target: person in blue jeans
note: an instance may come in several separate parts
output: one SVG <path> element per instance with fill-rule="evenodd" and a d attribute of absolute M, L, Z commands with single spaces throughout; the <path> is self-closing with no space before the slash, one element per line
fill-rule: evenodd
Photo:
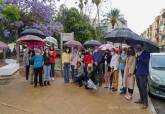
<path fill-rule="evenodd" d="M 122 83 L 122 88 L 120 90 L 120 94 L 126 94 L 125 80 L 124 82 L 125 79 L 124 74 L 124 72 L 126 64 L 126 60 L 127 56 L 126 49 L 125 49 L 123 50 L 122 51 L 122 52 L 119 57 L 119 69 L 121 73 Z"/>
<path fill-rule="evenodd" d="M 77 75 L 77 64 L 79 57 L 77 48 L 74 48 L 71 53 L 71 68 L 72 80 L 74 83 L 75 75 Z"/>
<path fill-rule="evenodd" d="M 140 100 L 139 100 L 134 103 L 138 103 L 143 104 L 143 107 L 141 108 L 146 109 L 148 106 L 148 94 L 147 90 L 148 80 L 149 70 L 149 66 L 150 54 L 146 51 L 144 49 L 144 45 L 142 44 L 138 44 L 137 47 L 137 51 L 136 66 L 135 72 L 137 85 L 139 90 L 140 96 Z"/>
<path fill-rule="evenodd" d="M 62 57 L 62 62 L 64 69 L 64 81 L 65 83 L 69 83 L 70 71 L 70 67 L 71 59 L 70 54 L 70 50 L 68 47 L 63 54 Z"/>
<path fill-rule="evenodd" d="M 45 49 L 43 57 L 44 57 L 44 68 L 43 66 L 44 70 L 44 86 L 50 85 L 50 84 L 51 76 L 50 78 L 51 72 L 51 65 L 50 61 L 51 57 L 49 51 L 49 49 Z"/>
<path fill-rule="evenodd" d="M 93 55 L 94 59 L 94 63 L 93 67 L 94 65 L 94 70 L 93 75 L 95 84 L 99 84 L 100 87 L 102 83 L 101 80 L 101 76 L 102 68 L 99 67 L 103 65 L 101 64 L 103 59 L 104 59 L 104 54 L 103 56 L 102 52 L 97 49 L 96 49 Z"/>
<path fill-rule="evenodd" d="M 42 68 L 44 63 L 44 59 L 42 54 L 41 53 L 41 49 L 37 49 L 39 48 L 35 49 L 35 56 L 32 57 L 33 62 L 34 62 L 33 66 L 34 70 L 34 87 L 37 87 L 38 78 L 39 76 L 39 83 L 41 87 L 43 86 L 42 77 Z"/>

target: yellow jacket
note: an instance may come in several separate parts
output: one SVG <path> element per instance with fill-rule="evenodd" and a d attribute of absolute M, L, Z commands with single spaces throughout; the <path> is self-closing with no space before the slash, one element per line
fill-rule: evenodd
<path fill-rule="evenodd" d="M 64 52 L 62 56 L 62 64 L 66 63 L 70 63 L 71 62 L 71 58 L 69 53 Z"/>

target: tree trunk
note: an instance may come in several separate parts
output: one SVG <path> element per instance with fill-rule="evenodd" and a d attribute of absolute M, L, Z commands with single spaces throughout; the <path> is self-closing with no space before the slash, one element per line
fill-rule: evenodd
<path fill-rule="evenodd" d="M 16 53 L 17 63 L 19 63 L 20 57 L 20 48 L 18 43 L 16 41 Z M 18 31 L 17 29 L 15 35 L 17 41 L 18 35 Z"/>
<path fill-rule="evenodd" d="M 98 18 L 98 26 L 100 29 L 100 15 L 99 10 L 99 6 L 97 6 L 97 10 Z"/>
<path fill-rule="evenodd" d="M 3 59 L 5 62 L 6 56 L 6 48 L 4 48 L 3 51 Z"/>

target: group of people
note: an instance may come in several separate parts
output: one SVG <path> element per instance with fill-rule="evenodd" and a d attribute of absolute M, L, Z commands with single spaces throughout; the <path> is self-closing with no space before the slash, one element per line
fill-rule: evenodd
<path fill-rule="evenodd" d="M 146 50 L 145 52 L 143 44 L 139 44 L 135 47 L 137 48 L 133 47 L 125 48 L 121 50 L 112 49 L 103 51 L 96 48 L 92 50 L 90 49 L 80 51 L 79 52 L 77 48 L 73 48 L 71 52 L 69 48 L 66 48 L 66 49 L 62 56 L 62 61 L 64 68 L 64 82 L 69 84 L 70 80 L 69 81 L 70 73 L 70 66 L 71 68 L 71 77 L 72 82 L 78 83 L 80 87 L 83 86 L 88 89 L 88 80 L 92 81 L 95 85 L 101 86 L 103 81 L 104 83 L 105 81 L 105 88 L 107 88 L 113 91 L 113 92 L 118 91 L 119 85 L 119 74 L 121 74 L 122 84 L 120 88 L 120 94 L 124 96 L 127 100 L 131 100 L 134 92 L 135 80 L 136 80 L 140 95 L 140 100 L 135 103 L 141 103 L 143 104 L 143 108 L 147 108 L 148 106 L 147 82 L 147 81 L 149 73 L 149 63 L 150 55 Z"/>
<path fill-rule="evenodd" d="M 103 81 L 105 84 L 105 88 L 112 90 L 114 92 L 118 91 L 119 85 L 119 74 L 121 74 L 121 79 L 122 84 L 120 88 L 120 94 L 124 95 L 127 100 L 131 100 L 134 92 L 135 80 L 136 80 L 140 95 L 140 100 L 135 103 L 143 103 L 143 108 L 147 108 L 148 106 L 147 82 L 147 78 L 149 74 L 149 63 L 150 55 L 144 48 L 143 44 L 139 44 L 135 47 L 137 48 L 133 47 L 125 48 L 121 50 L 117 50 L 114 48 L 110 50 L 108 49 L 103 51 L 97 48 L 93 49 L 81 50 L 81 51 L 77 48 L 66 48 L 62 55 L 62 59 L 64 83 L 69 83 L 70 81 L 74 83 L 78 83 L 80 87 L 84 86 L 87 89 L 96 88 L 96 86 L 102 86 Z M 23 59 L 26 70 L 26 80 L 30 80 L 32 84 L 34 81 L 34 87 L 36 87 L 39 79 L 40 86 L 50 85 L 50 80 L 54 80 L 54 69 L 56 61 L 56 50 L 52 46 L 50 49 L 46 48 L 43 52 L 41 48 L 32 49 L 34 50 L 26 48 Z M 71 76 L 69 75 L 71 70 Z M 42 77 L 42 73 L 45 75 Z M 32 78 L 34 73 L 34 79 Z"/>
<path fill-rule="evenodd" d="M 44 86 L 50 85 L 50 80 L 54 80 L 55 71 L 54 70 L 55 65 L 56 61 L 56 52 L 53 46 L 49 49 L 50 48 L 46 48 L 43 52 L 43 49 L 41 48 L 35 48 L 33 49 L 27 48 L 24 50 L 23 61 L 25 67 L 26 79 L 26 80 L 30 80 L 31 84 L 35 83 L 34 84 L 34 87 L 37 87 L 38 81 L 41 87 Z M 41 75 L 44 73 L 44 76 Z M 39 82 L 38 80 L 39 78 Z"/>

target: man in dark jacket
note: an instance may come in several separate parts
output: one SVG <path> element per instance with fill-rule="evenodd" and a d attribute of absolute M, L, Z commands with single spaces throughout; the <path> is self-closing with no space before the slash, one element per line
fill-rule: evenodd
<path fill-rule="evenodd" d="M 140 96 L 140 100 L 135 102 L 136 103 L 143 103 L 143 107 L 141 108 L 146 109 L 148 106 L 148 99 L 147 86 L 148 82 L 149 68 L 149 64 L 150 54 L 144 50 L 144 48 L 143 44 L 138 44 L 137 47 L 137 55 L 136 68 L 135 73 L 136 77 L 137 85 L 139 89 Z"/>
<path fill-rule="evenodd" d="M 104 58 L 102 53 L 100 53 L 102 52 L 96 49 L 93 55 L 94 57 L 94 69 L 93 76 L 94 80 L 92 80 L 96 83 L 94 84 L 99 84 L 100 87 L 102 85 L 101 78 L 101 68 L 100 70 L 101 63 Z"/>

